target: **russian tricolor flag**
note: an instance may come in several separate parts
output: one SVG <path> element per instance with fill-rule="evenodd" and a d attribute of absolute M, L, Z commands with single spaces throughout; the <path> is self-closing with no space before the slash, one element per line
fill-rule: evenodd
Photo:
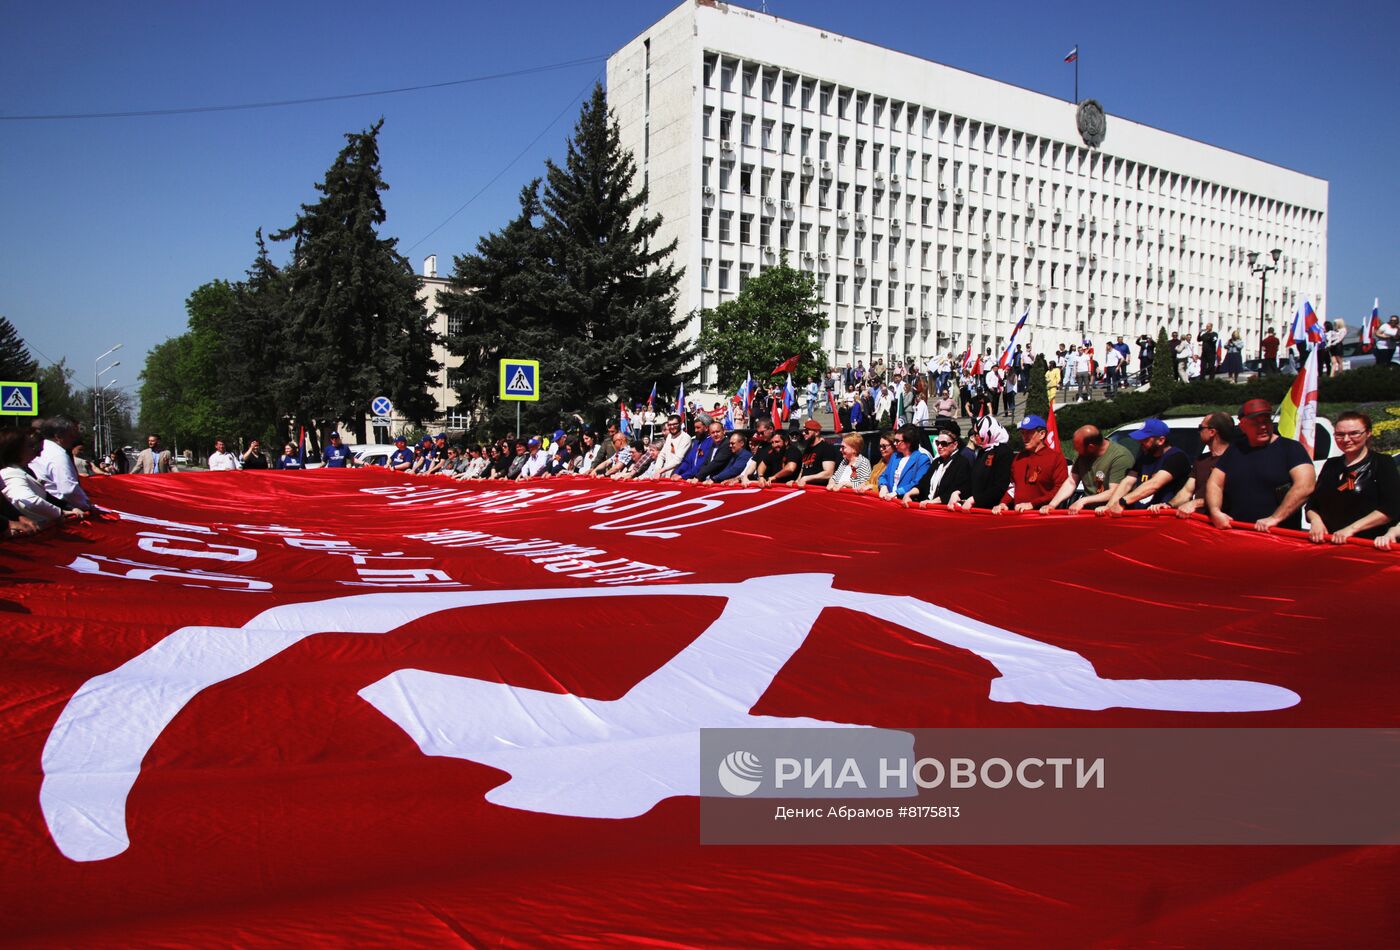
<path fill-rule="evenodd" d="M 1078 60 L 1078 49 L 1077 45 L 1064 57 L 1064 63 L 1072 63 Z"/>
<path fill-rule="evenodd" d="M 1380 326 L 1379 303 L 1377 296 L 1374 303 L 1370 321 L 1363 321 L 1360 333 L 1361 352 L 1370 352 L 1374 344 L 1375 335 Z"/>
<path fill-rule="evenodd" d="M 654 382 L 651 392 L 648 397 L 647 401 L 648 409 L 652 409 L 657 395 L 657 383 Z"/>
<path fill-rule="evenodd" d="M 1019 333 L 1027 321 L 1029 312 L 1028 308 L 1021 316 L 1015 325 L 1009 337 L 1006 345 L 996 365 L 998 369 L 1004 371 L 1008 368 L 1010 359 Z"/>

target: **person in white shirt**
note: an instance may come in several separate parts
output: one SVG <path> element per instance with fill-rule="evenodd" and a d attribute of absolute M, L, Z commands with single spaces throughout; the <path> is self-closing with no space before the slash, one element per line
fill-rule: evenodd
<path fill-rule="evenodd" d="M 216 439 L 214 451 L 210 455 L 208 459 L 208 467 L 210 471 L 234 471 L 241 468 L 241 463 L 237 455 L 225 449 L 225 442 L 221 439 Z"/>
<path fill-rule="evenodd" d="M 0 429 L 0 489 L 22 519 L 5 526 L 8 533 L 29 533 L 40 528 L 71 520 L 87 519 L 87 512 L 75 508 L 66 510 L 58 506 L 47 494 L 42 484 L 33 475 L 27 466 L 38 454 L 37 433 L 25 428 Z"/>
<path fill-rule="evenodd" d="M 61 508 L 67 510 L 91 511 L 93 507 L 79 481 L 79 477 L 70 452 L 80 439 L 78 424 L 70 418 L 59 416 L 43 420 L 39 427 L 39 436 L 44 440 L 39 453 L 29 464 L 29 469 L 51 499 Z"/>
<path fill-rule="evenodd" d="M 913 424 L 921 428 L 927 428 L 929 420 L 929 410 L 925 396 L 921 392 L 917 397 L 913 410 L 912 419 Z"/>
<path fill-rule="evenodd" d="M 1397 342 L 1400 338 L 1400 316 L 1391 315 L 1388 321 L 1376 329 L 1374 347 L 1376 354 L 1376 365 L 1392 365 Z"/>
<path fill-rule="evenodd" d="M 673 413 L 667 419 L 665 429 L 666 433 L 655 463 L 644 477 L 651 478 L 665 478 L 683 461 L 691 446 L 691 436 L 683 431 L 681 416 Z"/>
<path fill-rule="evenodd" d="M 548 453 L 542 449 L 540 438 L 531 438 L 528 442 L 529 454 L 518 477 L 522 480 L 537 477 L 544 471 L 549 458 Z"/>
<path fill-rule="evenodd" d="M 1119 369 L 1124 359 L 1123 354 L 1114 345 L 1108 345 L 1105 350 L 1104 361 L 1106 385 L 1108 395 L 1113 395 L 1119 382 Z"/>

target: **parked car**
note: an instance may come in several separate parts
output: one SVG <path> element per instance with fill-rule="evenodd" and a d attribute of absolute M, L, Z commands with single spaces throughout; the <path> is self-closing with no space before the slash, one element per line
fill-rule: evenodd
<path fill-rule="evenodd" d="M 1197 427 L 1202 417 L 1198 414 L 1162 419 L 1169 429 L 1168 440 L 1170 444 L 1184 451 L 1191 457 L 1199 455 L 1202 449 Z M 1314 467 L 1319 471 L 1328 458 L 1338 453 L 1333 435 L 1333 426 L 1330 420 L 1319 417 L 1316 424 L 1314 447 Z M 1140 447 L 1130 434 L 1141 427 L 1142 420 L 1114 428 L 1107 437 L 1129 450 L 1136 459 Z M 1273 419 L 1277 424 L 1277 414 Z"/>
<path fill-rule="evenodd" d="M 353 444 L 348 446 L 359 464 L 382 467 L 387 467 L 389 457 L 397 447 L 393 444 L 374 443 L 370 444 Z"/>

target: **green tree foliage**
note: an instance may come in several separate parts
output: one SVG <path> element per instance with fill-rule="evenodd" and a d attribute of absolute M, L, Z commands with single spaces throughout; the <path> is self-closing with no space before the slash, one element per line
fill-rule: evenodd
<path fill-rule="evenodd" d="M 686 375 L 682 368 L 694 358 L 694 348 L 678 341 L 683 324 L 674 314 L 679 272 L 669 262 L 676 243 L 653 247 L 661 218 L 645 215 L 646 189 L 637 187 L 635 161 L 621 146 L 619 129 L 609 114 L 602 86 L 597 86 L 579 114 L 562 166 L 547 162 L 546 177 L 522 188 L 517 216 L 502 229 L 481 239 L 474 254 L 456 257 L 450 288 L 437 297 L 451 328 L 448 347 L 465 361 L 454 379 L 458 410 L 471 415 L 484 435 L 502 432 L 514 427 L 515 406 L 498 402 L 498 360 L 505 356 L 541 361 L 541 401 L 522 405 L 522 418 L 527 428 L 547 428 L 576 414 L 595 425 L 615 412 L 617 399 L 636 400 L 655 386 L 672 393 Z"/>
<path fill-rule="evenodd" d="M 475 254 L 456 256 L 448 288 L 438 293 L 438 308 L 446 315 L 450 331 L 447 342 L 451 352 L 464 360 L 454 379 L 457 410 L 471 416 L 483 435 L 494 435 L 513 430 L 516 406 L 499 400 L 498 368 L 501 357 L 542 358 L 544 374 L 551 373 L 550 360 L 542 355 L 559 355 L 563 348 L 562 336 L 548 312 L 552 277 L 545 239 L 538 225 L 541 208 L 538 195 L 540 182 L 538 178 L 522 189 L 519 197 L 520 213 L 504 228 L 479 239 Z M 551 379 L 546 379 L 540 403 L 522 403 L 522 423 L 533 430 L 550 428 L 562 415 L 568 394 Z"/>
<path fill-rule="evenodd" d="M 231 319 L 224 328 L 220 391 L 222 410 L 230 425 L 229 438 L 260 438 L 268 445 L 285 439 L 287 428 L 271 382 L 276 378 L 284 349 L 282 345 L 287 298 L 284 274 L 271 260 L 261 229 L 256 232 L 257 253 L 244 281 L 234 286 Z"/>
<path fill-rule="evenodd" d="M 292 240 L 292 260 L 285 269 L 287 295 L 279 365 L 274 385 L 278 403 L 300 424 L 318 425 L 323 429 L 338 418 L 350 424 L 359 442 L 364 440 L 364 415 L 370 400 L 380 394 L 388 394 L 399 411 L 415 422 L 436 415 L 436 404 L 429 392 L 440 365 L 431 356 L 436 337 L 418 292 L 419 284 L 406 258 L 397 251 L 397 239 L 380 238 L 378 228 L 387 219 L 380 193 L 388 189 L 380 169 L 378 141 L 382 120 L 364 132 L 346 134 L 347 143 L 316 188 L 322 195 L 314 204 L 304 205 L 293 225 L 270 236 L 274 241 Z"/>
<path fill-rule="evenodd" d="M 194 340 L 189 332 L 169 339 L 154 347 L 148 352 L 140 378 L 140 428 L 147 432 L 159 433 L 171 445 L 189 445 L 198 438 L 211 436 L 192 427 L 192 416 L 185 407 L 196 402 L 198 397 L 191 387 L 190 366 L 193 360 Z"/>
<path fill-rule="evenodd" d="M 66 366 L 65 359 L 37 370 L 39 410 L 40 417 L 67 416 L 80 422 L 91 419 L 92 405 L 88 392 L 76 389 L 73 384 L 74 372 Z"/>
<path fill-rule="evenodd" d="M 543 353 L 542 376 L 590 421 L 600 421 L 616 409 L 615 398 L 636 399 L 657 383 L 663 392 L 673 390 L 685 375 L 681 369 L 694 358 L 694 348 L 678 341 L 683 322 L 674 315 L 680 272 L 668 262 L 677 245 L 652 246 L 662 218 L 646 215 L 647 189 L 635 187 L 636 166 L 631 153 L 621 148 L 619 127 L 609 114 L 604 90 L 599 83 L 582 108 L 562 167 L 548 161 L 540 224 L 551 260 L 547 316 L 560 336 L 557 350 Z"/>
<path fill-rule="evenodd" d="M 1024 415 L 1038 415 L 1043 418 L 1048 414 L 1050 406 L 1046 376 L 1048 369 L 1048 365 L 1044 354 L 1037 354 L 1032 364 L 1029 381 L 1029 386 L 1025 399 Z"/>
<path fill-rule="evenodd" d="M 200 449 L 220 436 L 235 441 L 239 434 L 224 409 L 222 375 L 226 360 L 226 330 L 236 322 L 234 286 L 223 280 L 213 280 L 195 289 L 186 300 L 188 331 L 157 346 L 148 353 L 141 375 L 141 425 L 173 442 Z"/>
<path fill-rule="evenodd" d="M 820 351 L 820 339 L 827 323 L 813 275 L 791 268 L 785 254 L 779 264 L 748 281 L 737 296 L 701 313 L 701 328 L 698 344 L 702 361 L 717 367 L 719 387 L 725 391 L 737 387 L 749 373 L 766 384 L 771 368 L 798 354 L 801 358 L 793 377 L 801 380 L 826 372 L 826 359 Z"/>
<path fill-rule="evenodd" d="M 1168 396 L 1181 385 L 1176 369 L 1173 353 L 1165 326 L 1159 330 L 1155 347 L 1150 376 L 1150 389 L 1155 393 Z"/>
<path fill-rule="evenodd" d="M 34 381 L 37 373 L 37 364 L 30 354 L 25 342 L 16 329 L 6 317 L 0 315 L 0 379 L 8 381 Z"/>

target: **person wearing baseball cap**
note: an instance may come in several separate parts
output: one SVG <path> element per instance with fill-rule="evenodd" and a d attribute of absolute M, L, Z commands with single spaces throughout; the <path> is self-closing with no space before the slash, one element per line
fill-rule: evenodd
<path fill-rule="evenodd" d="M 825 485 L 834 474 L 841 457 L 840 452 L 836 446 L 822 438 L 822 428 L 821 423 L 809 417 L 803 424 L 799 438 L 800 443 L 803 448 L 803 456 L 799 468 L 799 474 L 794 484 L 800 487 L 808 485 Z"/>
<path fill-rule="evenodd" d="M 1206 491 L 1206 507 L 1211 522 L 1221 529 L 1230 529 L 1233 521 L 1252 523 L 1256 531 L 1268 533 L 1275 525 L 1302 530 L 1301 508 L 1315 488 L 1316 473 L 1307 451 L 1297 441 L 1280 436 L 1275 430 L 1272 419 L 1273 407 L 1266 399 L 1250 399 L 1240 407 L 1239 428 L 1244 438 L 1225 451 L 1211 474 Z"/>
<path fill-rule="evenodd" d="M 348 446 L 342 444 L 341 437 L 338 432 L 331 432 L 329 444 L 324 447 L 322 454 L 322 460 L 326 468 L 336 468 L 357 467 L 358 463 Z"/>
<path fill-rule="evenodd" d="M 395 450 L 390 454 L 388 467 L 391 471 L 408 472 L 412 469 L 414 462 L 414 454 L 407 446 L 407 440 L 405 436 L 401 435 L 394 440 Z"/>
<path fill-rule="evenodd" d="M 1191 460 L 1185 452 L 1169 443 L 1170 428 L 1161 419 L 1149 418 L 1129 436 L 1141 444 L 1137 459 L 1128 469 L 1127 476 L 1114 493 L 1115 497 L 1097 513 L 1116 516 L 1130 508 L 1146 508 L 1155 504 L 1163 504 L 1175 497 L 1191 476 Z"/>
<path fill-rule="evenodd" d="M 1064 456 L 1059 450 L 1050 448 L 1047 441 L 1048 425 L 1039 415 L 1028 415 L 1021 422 L 1019 428 L 1023 441 L 1023 449 L 1013 459 L 1011 465 L 1011 484 L 1000 502 L 991 509 L 993 514 L 1002 514 L 1014 504 L 1016 512 L 1032 511 L 1051 502 L 1068 476 L 1068 469 Z"/>

